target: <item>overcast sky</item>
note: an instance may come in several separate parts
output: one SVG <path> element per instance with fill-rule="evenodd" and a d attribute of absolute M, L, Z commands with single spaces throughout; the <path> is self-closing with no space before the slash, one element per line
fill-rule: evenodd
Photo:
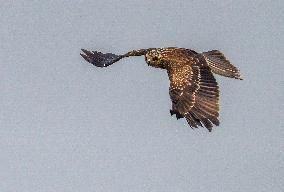
<path fill-rule="evenodd" d="M 192 1 L 141 1 L 131 0 L 107 1 L 103 0 L 75 1 L 11 1 L 1 1 L 0 10 L 0 187 L 0 192 L 44 192 L 57 191 L 92 192 L 96 191 L 167 192 L 196 192 L 247 191 L 252 192 L 267 191 L 280 192 L 284 191 L 284 143 L 283 108 L 284 82 L 283 77 L 284 45 L 284 1 L 244 0 Z M 216 76 L 221 89 L 221 107 L 220 118 L 221 124 L 210 133 L 205 129 L 192 130 L 184 119 L 178 121 L 168 113 L 171 105 L 168 93 L 169 80 L 165 71 L 148 67 L 142 57 L 124 59 L 107 69 L 96 68 L 83 60 L 79 54 L 81 48 L 121 54 L 133 49 L 174 46 L 190 48 L 200 52 L 215 49 L 221 50 L 241 71 L 246 80 L 242 81 Z"/>

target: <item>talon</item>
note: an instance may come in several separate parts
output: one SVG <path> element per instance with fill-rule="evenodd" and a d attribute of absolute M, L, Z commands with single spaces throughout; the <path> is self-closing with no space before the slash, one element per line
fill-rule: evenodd
<path fill-rule="evenodd" d="M 179 114 L 176 114 L 176 118 L 177 120 L 183 118 L 183 116 Z"/>

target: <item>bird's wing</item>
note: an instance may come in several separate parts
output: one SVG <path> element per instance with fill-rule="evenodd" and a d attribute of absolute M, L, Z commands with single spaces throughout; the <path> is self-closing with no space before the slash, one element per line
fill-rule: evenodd
<path fill-rule="evenodd" d="M 94 65 L 94 66 L 101 67 L 106 67 L 113 64 L 114 63 L 118 61 L 123 58 L 121 55 L 116 55 L 112 53 L 103 53 L 96 51 L 90 51 L 83 49 L 82 48 L 82 52 L 84 52 L 79 54 L 88 62 Z"/>
<path fill-rule="evenodd" d="M 175 66 L 175 63 L 170 63 L 171 67 L 167 69 L 170 82 L 169 94 L 173 104 L 171 113 L 176 114 L 178 118 L 185 117 L 186 113 L 188 113 L 194 105 L 196 93 L 199 88 L 199 77 L 200 71 L 198 66 L 188 64 L 180 65 Z M 178 61 L 174 61 L 172 62 L 176 62 Z"/>
<path fill-rule="evenodd" d="M 191 56 L 186 59 L 182 59 L 172 60 L 169 66 L 172 66 L 167 69 L 170 81 L 170 97 L 172 101 L 172 107 L 171 114 L 176 114 L 177 118 L 185 117 L 188 123 L 192 128 L 196 128 L 199 126 L 205 126 L 210 132 L 213 126 L 212 123 L 218 126 L 219 124 L 218 115 L 219 117 L 219 90 L 218 85 L 209 67 L 204 59 L 200 57 L 196 56 Z"/>
<path fill-rule="evenodd" d="M 98 67 L 107 67 L 118 61 L 123 58 L 133 56 L 141 56 L 146 54 L 146 52 L 150 49 L 144 49 L 134 50 L 122 55 L 118 55 L 111 53 L 103 53 L 96 51 L 89 51 L 84 49 L 80 49 L 84 52 L 79 54 L 88 62 Z"/>
<path fill-rule="evenodd" d="M 224 55 L 224 54 L 217 50 L 214 50 L 210 51 L 201 53 L 204 57 L 210 68 L 211 68 L 212 72 L 222 76 L 238 79 L 242 80 L 241 73 L 240 75 L 240 70 L 231 63 Z"/>

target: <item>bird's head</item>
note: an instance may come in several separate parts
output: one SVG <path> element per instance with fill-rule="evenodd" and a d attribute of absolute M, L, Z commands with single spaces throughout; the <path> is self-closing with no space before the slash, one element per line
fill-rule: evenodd
<path fill-rule="evenodd" d="M 164 68 L 162 57 L 162 54 L 160 49 L 151 49 L 153 50 L 149 50 L 145 55 L 145 60 L 148 65 L 153 67 L 160 68 Z"/>

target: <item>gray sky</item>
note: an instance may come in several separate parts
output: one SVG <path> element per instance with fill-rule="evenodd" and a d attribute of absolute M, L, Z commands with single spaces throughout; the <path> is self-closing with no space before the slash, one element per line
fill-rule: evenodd
<path fill-rule="evenodd" d="M 0 192 L 15 192 L 82 191 L 86 192 L 101 191 L 151 191 L 155 192 L 186 191 L 196 192 L 205 191 L 248 191 L 252 192 L 267 191 L 279 192 L 284 190 L 284 168 L 283 83 L 284 5 L 283 1 L 196 1 L 102 1 L 1 1 L 0 12 L 0 151 Z M 184 120 L 178 121 L 168 114 L 171 105 L 168 93 L 168 79 L 165 71 L 147 67 L 143 57 L 125 59 L 106 69 L 95 68 L 84 61 L 79 54 L 81 48 L 118 53 L 123 53 L 132 49 L 168 46 L 186 47 L 199 51 L 219 49 L 240 69 L 246 80 L 240 81 L 217 76 L 221 89 L 221 125 L 210 133 L 205 129 L 191 130 Z"/>

